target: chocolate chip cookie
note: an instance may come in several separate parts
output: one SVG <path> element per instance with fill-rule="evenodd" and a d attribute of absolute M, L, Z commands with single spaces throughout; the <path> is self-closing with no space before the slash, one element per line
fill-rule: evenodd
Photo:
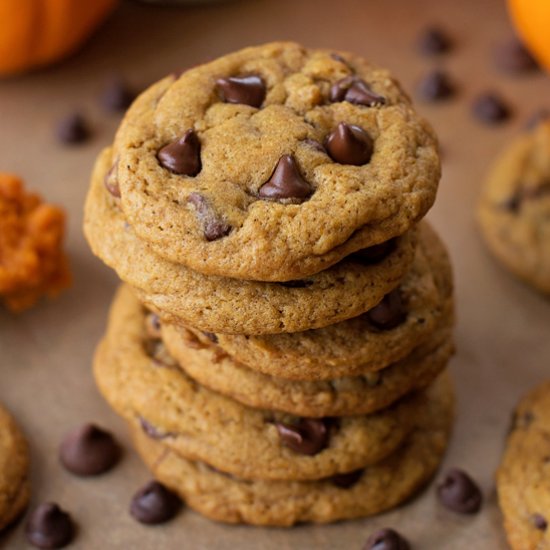
<path fill-rule="evenodd" d="M 275 411 L 251 408 L 199 385 L 162 352 L 158 353 L 161 342 L 150 339 L 144 310 L 128 287 L 121 287 L 113 305 L 106 337 L 99 346 L 95 362 L 95 376 L 101 391 L 113 408 L 134 425 L 143 429 L 189 459 L 203 461 L 222 471 L 249 479 L 314 479 L 349 472 L 381 460 L 400 445 L 412 429 L 414 420 L 429 400 L 423 392 L 415 394 L 376 414 L 337 418 L 300 418 Z"/>
<path fill-rule="evenodd" d="M 149 306 L 161 312 L 163 317 L 210 332 L 256 334 L 288 332 L 320 327 L 361 314 L 374 306 L 389 292 L 399 284 L 413 260 L 416 235 L 414 229 L 396 240 L 352 254 L 329 269 L 302 280 L 283 283 L 256 282 L 204 275 L 180 265 L 164 260 L 154 253 L 148 245 L 139 240 L 124 219 L 117 199 L 105 189 L 104 183 L 111 185 L 109 177 L 110 152 L 106 149 L 98 159 L 85 209 L 85 232 L 92 249 L 105 263 L 114 268 L 122 279 L 137 288 L 139 297 Z"/>
<path fill-rule="evenodd" d="M 389 72 L 374 66 L 355 54 L 308 49 L 294 43 L 273 43 L 242 50 L 162 80 L 140 96 L 127 113 L 115 138 L 113 172 L 125 217 L 138 237 L 149 243 L 157 255 L 205 274 L 250 280 L 283 281 L 305 278 L 326 269 L 356 250 L 375 245 L 404 233 L 421 219 L 434 201 L 441 170 L 436 139 L 430 126 L 414 112 L 410 100 Z"/>
<path fill-rule="evenodd" d="M 517 276 L 544 293 L 550 294 L 550 122 L 544 120 L 531 132 L 524 134 L 508 147 L 497 160 L 490 172 L 483 189 L 479 205 L 478 215 L 481 229 L 487 245 L 496 258 Z"/>
<path fill-rule="evenodd" d="M 398 450 L 380 462 L 365 469 L 313 481 L 280 481 L 242 480 L 213 469 L 203 462 L 191 461 L 182 457 L 161 442 L 148 437 L 141 430 L 133 429 L 136 447 L 146 463 L 161 482 L 180 494 L 187 504 L 206 516 L 223 522 L 286 526 L 301 522 L 327 522 L 373 515 L 396 506 L 416 493 L 435 473 L 446 447 L 453 418 L 453 392 L 448 378 L 444 374 L 428 392 L 428 405 L 417 419 L 416 428 Z"/>
<path fill-rule="evenodd" d="M 550 530 L 548 526 L 550 519 L 550 492 L 548 488 L 550 483 L 550 382 L 545 382 L 526 395 L 520 402 L 515 412 L 512 428 L 508 438 L 503 458 L 497 474 L 497 486 L 499 502 L 504 518 L 504 525 L 510 545 L 514 550 L 534 550 L 550 547 Z"/>
<path fill-rule="evenodd" d="M 414 263 L 399 287 L 368 313 L 324 328 L 296 333 L 258 336 L 217 334 L 205 332 L 168 323 L 162 323 L 163 341 L 185 367 L 188 363 L 184 358 L 187 348 L 217 345 L 221 354 L 227 354 L 234 360 L 256 371 L 279 378 L 297 380 L 332 380 L 339 377 L 357 376 L 383 368 L 402 359 L 431 336 L 438 326 L 444 323 L 450 326 L 453 314 L 452 273 L 446 249 L 427 222 L 421 222 L 420 237 Z M 211 375 L 219 375 L 223 369 L 217 365 L 206 369 Z"/>
<path fill-rule="evenodd" d="M 28 476 L 29 463 L 27 443 L 11 415 L 0 405 L 0 531 L 20 516 L 28 504 L 30 493 L 30 486 Z"/>

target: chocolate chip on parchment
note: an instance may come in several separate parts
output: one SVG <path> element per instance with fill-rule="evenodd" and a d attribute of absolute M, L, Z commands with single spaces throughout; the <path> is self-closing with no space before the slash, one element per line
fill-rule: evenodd
<path fill-rule="evenodd" d="M 313 193 L 313 189 L 300 173 L 298 166 L 293 156 L 288 154 L 282 156 L 279 160 L 273 172 L 267 182 L 261 186 L 258 193 L 261 198 L 272 199 L 306 199 Z"/>
<path fill-rule="evenodd" d="M 200 155 L 201 145 L 198 137 L 194 130 L 190 129 L 179 139 L 163 147 L 158 151 L 157 156 L 159 163 L 165 168 L 178 175 L 184 175 L 192 177 L 196 176 L 201 170 L 201 162 Z"/>
<path fill-rule="evenodd" d="M 215 211 L 204 196 L 198 193 L 194 192 L 188 196 L 188 202 L 194 206 L 197 214 L 197 217 L 202 225 L 203 232 L 205 237 L 208 241 L 214 241 L 228 235 L 231 230 L 231 226 L 224 221 Z"/>
<path fill-rule="evenodd" d="M 325 147 L 330 157 L 336 162 L 341 164 L 356 165 L 363 165 L 369 162 L 373 153 L 373 141 L 369 134 L 362 128 L 358 126 L 340 122 L 335 129 L 325 138 Z"/>
<path fill-rule="evenodd" d="M 375 532 L 368 538 L 366 543 L 363 548 L 363 550 L 410 550 L 410 545 L 399 533 L 394 530 L 389 528 L 385 528 Z"/>
<path fill-rule="evenodd" d="M 121 449 L 112 435 L 108 432 L 92 424 L 86 424 L 69 432 L 60 445 L 59 454 L 60 461 L 65 468 L 72 473 L 83 477 L 99 475 L 111 469 L 119 460 L 121 453 Z"/>
<path fill-rule="evenodd" d="M 407 315 L 399 289 L 396 289 L 385 295 L 383 299 L 374 307 L 365 313 L 368 320 L 372 325 L 380 330 L 390 330 L 403 323 L 406 319 Z"/>
<path fill-rule="evenodd" d="M 452 48 L 452 41 L 448 34 L 441 28 L 436 26 L 430 26 L 422 31 L 418 39 L 418 49 L 422 54 L 431 56 L 434 55 L 438 55 L 449 52 Z"/>
<path fill-rule="evenodd" d="M 254 107 L 259 108 L 265 99 L 266 91 L 266 87 L 265 83 L 261 77 L 257 75 L 250 75 L 248 76 L 221 78 L 216 81 L 216 89 L 222 101 L 227 103 L 248 105 Z"/>
<path fill-rule="evenodd" d="M 69 514 L 61 509 L 56 503 L 43 503 L 36 507 L 28 518 L 25 528 L 25 533 L 28 541 L 34 546 L 40 548 L 49 549 L 62 548 L 71 542 L 74 536 L 75 527 Z"/>
<path fill-rule="evenodd" d="M 478 512 L 482 503 L 482 493 L 477 485 L 470 476 L 460 469 L 454 468 L 447 471 L 443 479 L 437 487 L 437 494 L 440 501 L 445 507 L 452 511 L 462 514 L 473 514 Z"/>
<path fill-rule="evenodd" d="M 132 499 L 130 506 L 130 513 L 138 522 L 151 525 L 165 523 L 174 517 L 179 510 L 182 504 L 180 498 L 157 481 L 151 481 L 139 490 Z"/>
<path fill-rule="evenodd" d="M 322 419 L 303 418 L 294 424 L 288 424 L 279 422 L 275 422 L 282 443 L 294 451 L 298 453 L 311 456 L 317 454 L 327 447 L 329 442 L 329 431 L 326 420 Z"/>
<path fill-rule="evenodd" d="M 86 142 L 91 135 L 91 131 L 87 122 L 83 115 L 79 113 L 72 113 L 59 121 L 56 127 L 56 133 L 58 140 L 65 144 L 73 145 L 74 144 L 80 144 Z"/>
<path fill-rule="evenodd" d="M 424 101 L 436 101 L 446 99 L 452 97 L 455 93 L 455 88 L 448 74 L 441 70 L 433 70 L 423 77 L 420 81 L 417 88 L 418 94 Z"/>
<path fill-rule="evenodd" d="M 511 114 L 511 109 L 503 99 L 498 95 L 492 92 L 488 92 L 478 96 L 474 101 L 472 105 L 472 111 L 475 117 L 482 122 L 492 125 L 495 125 L 503 122 L 510 118 Z"/>
<path fill-rule="evenodd" d="M 514 37 L 497 46 L 494 55 L 494 61 L 497 68 L 502 71 L 512 74 L 520 74 L 537 70 L 539 67 L 538 63 L 521 41 L 518 38 Z"/>
<path fill-rule="evenodd" d="M 106 81 L 100 96 L 100 101 L 105 110 L 112 112 L 123 112 L 131 105 L 138 93 L 129 86 L 122 77 L 118 75 L 114 75 Z"/>

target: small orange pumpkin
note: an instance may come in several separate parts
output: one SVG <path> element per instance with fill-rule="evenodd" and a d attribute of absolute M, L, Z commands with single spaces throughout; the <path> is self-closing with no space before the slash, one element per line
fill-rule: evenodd
<path fill-rule="evenodd" d="M 508 0 L 509 10 L 518 32 L 535 57 L 548 69 L 550 69 L 550 0 Z"/>
<path fill-rule="evenodd" d="M 9 75 L 53 62 L 71 53 L 85 41 L 119 1 L 117 0 L 0 0 L 0 20 L 2 27 L 0 34 L 0 75 Z"/>

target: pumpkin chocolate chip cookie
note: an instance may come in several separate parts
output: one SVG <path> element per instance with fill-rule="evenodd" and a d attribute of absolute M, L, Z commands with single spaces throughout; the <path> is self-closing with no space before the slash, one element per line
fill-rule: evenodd
<path fill-rule="evenodd" d="M 204 274 L 259 281 L 285 281 L 304 278 L 330 267 L 351 253 L 403 234 L 422 218 L 435 199 L 440 172 L 436 138 L 430 126 L 414 112 L 409 99 L 388 71 L 377 68 L 356 55 L 308 49 L 295 43 L 274 43 L 245 49 L 162 80 L 139 97 L 127 113 L 114 142 L 115 172 L 122 210 L 133 231 L 161 257 Z"/>

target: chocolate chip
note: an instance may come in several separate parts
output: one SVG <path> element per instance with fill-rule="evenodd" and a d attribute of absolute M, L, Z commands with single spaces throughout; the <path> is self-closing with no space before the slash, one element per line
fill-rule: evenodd
<path fill-rule="evenodd" d="M 178 175 L 184 175 L 192 177 L 196 176 L 201 170 L 201 164 L 200 153 L 201 145 L 198 136 L 194 131 L 190 129 L 179 139 L 163 147 L 158 151 L 157 156 L 158 160 L 163 167 Z"/>
<path fill-rule="evenodd" d="M 88 124 L 83 116 L 79 113 L 73 113 L 60 120 L 57 125 L 56 132 L 57 137 L 62 143 L 69 144 L 80 144 L 86 142 L 89 138 L 91 134 Z"/>
<path fill-rule="evenodd" d="M 343 474 L 338 474 L 331 477 L 331 482 L 338 487 L 343 489 L 347 489 L 353 487 L 360 479 L 364 471 L 365 470 L 362 469 Z"/>
<path fill-rule="evenodd" d="M 121 196 L 120 189 L 117 178 L 118 159 L 112 166 L 107 173 L 104 178 L 104 185 L 107 190 L 110 194 L 116 198 L 120 198 Z"/>
<path fill-rule="evenodd" d="M 341 164 L 356 165 L 363 165 L 369 162 L 373 153 L 373 140 L 365 130 L 358 126 L 342 122 L 337 125 L 337 128 L 328 135 L 325 141 L 325 147 L 332 160 Z"/>
<path fill-rule="evenodd" d="M 387 529 L 382 529 L 374 533 L 368 538 L 363 550 L 410 550 L 410 546 L 407 540 L 402 537 L 399 533 L 392 529 L 386 528 Z"/>
<path fill-rule="evenodd" d="M 218 338 L 216 334 L 209 332 L 203 331 L 204 336 L 209 340 L 214 343 L 217 344 L 218 342 Z"/>
<path fill-rule="evenodd" d="M 164 523 L 173 518 L 177 513 L 181 506 L 181 502 L 180 498 L 157 481 L 151 481 L 139 490 L 132 499 L 130 507 L 130 513 L 135 519 L 141 523 L 153 525 Z"/>
<path fill-rule="evenodd" d="M 498 46 L 495 51 L 494 61 L 497 68 L 504 72 L 512 74 L 519 74 L 533 71 L 539 68 L 538 64 L 534 58 L 521 41 L 514 37 L 510 39 L 506 42 Z"/>
<path fill-rule="evenodd" d="M 445 53 L 452 49 L 452 41 L 446 32 L 440 28 L 435 26 L 424 29 L 418 38 L 418 47 L 420 52 L 425 55 L 437 55 Z"/>
<path fill-rule="evenodd" d="M 100 101 L 102 105 L 107 111 L 114 112 L 123 112 L 129 107 L 137 95 L 135 91 L 129 87 L 127 83 L 119 76 L 112 76 L 105 84 L 100 96 Z"/>
<path fill-rule="evenodd" d="M 307 138 L 303 140 L 303 141 L 312 148 L 320 152 L 325 153 L 326 153 L 326 151 L 322 144 L 314 139 Z"/>
<path fill-rule="evenodd" d="M 406 320 L 407 314 L 401 296 L 399 289 L 395 289 L 384 296 L 380 303 L 371 309 L 365 314 L 369 322 L 375 327 L 380 330 L 390 330 L 401 324 Z"/>
<path fill-rule="evenodd" d="M 521 192 L 517 191 L 502 203 L 502 207 L 507 210 L 515 214 L 519 212 L 521 206 L 522 196 Z"/>
<path fill-rule="evenodd" d="M 317 419 L 303 418 L 293 425 L 276 422 L 275 424 L 280 436 L 282 443 L 289 448 L 298 453 L 311 456 L 317 454 L 327 447 L 329 442 L 329 431 L 326 421 L 322 419 Z"/>
<path fill-rule="evenodd" d="M 147 336 L 154 339 L 161 339 L 161 324 L 159 316 L 155 313 L 151 312 L 147 314 L 145 321 Z"/>
<path fill-rule="evenodd" d="M 288 281 L 277 283 L 288 288 L 306 288 L 312 285 L 314 281 L 306 280 L 292 280 Z"/>
<path fill-rule="evenodd" d="M 492 125 L 501 123 L 511 117 L 511 110 L 501 97 L 493 93 L 489 92 L 478 96 L 474 101 L 472 107 L 472 111 L 475 117 L 481 121 Z"/>
<path fill-rule="evenodd" d="M 168 437 L 172 437 L 176 434 L 169 432 L 162 432 L 159 430 L 145 419 L 143 417 L 139 417 L 140 425 L 142 429 L 150 438 L 155 439 L 163 439 Z"/>
<path fill-rule="evenodd" d="M 64 439 L 60 447 L 59 453 L 60 461 L 67 470 L 74 474 L 81 476 L 93 476 L 101 474 L 111 469 L 118 461 L 120 457 L 120 448 L 110 433 L 92 424 L 85 424 L 69 433 Z"/>
<path fill-rule="evenodd" d="M 447 73 L 440 70 L 434 70 L 426 75 L 419 83 L 418 88 L 418 95 L 426 101 L 434 101 L 446 99 L 454 95 L 455 91 L 455 88 Z"/>
<path fill-rule="evenodd" d="M 348 76 L 336 82 L 330 89 L 329 96 L 330 101 L 337 102 L 346 101 L 355 104 L 367 106 L 385 105 L 385 98 L 373 92 L 365 81 L 355 76 Z"/>
<path fill-rule="evenodd" d="M 25 533 L 28 540 L 34 547 L 49 549 L 62 548 L 71 542 L 73 538 L 75 529 L 70 515 L 64 511 L 55 503 L 43 503 L 36 507 L 28 519 L 25 528 Z"/>
<path fill-rule="evenodd" d="M 302 177 L 295 160 L 293 156 L 289 155 L 283 155 L 279 160 L 273 172 L 268 180 L 260 188 L 258 193 L 261 198 L 274 199 L 307 199 L 314 191 L 310 184 Z"/>
<path fill-rule="evenodd" d="M 266 91 L 266 85 L 262 78 L 256 75 L 248 75 L 250 76 L 221 78 L 216 81 L 216 89 L 222 101 L 234 104 L 243 104 L 259 108 L 265 99 Z"/>
<path fill-rule="evenodd" d="M 220 218 L 204 196 L 198 193 L 193 192 L 188 197 L 188 202 L 192 204 L 195 208 L 198 218 L 202 225 L 203 232 L 205 237 L 208 241 L 214 241 L 228 235 L 231 230 L 231 226 L 225 222 L 222 218 Z"/>
<path fill-rule="evenodd" d="M 468 474 L 461 470 L 455 468 L 449 470 L 442 481 L 437 488 L 437 493 L 440 501 L 444 506 L 453 511 L 462 514 L 472 514 L 478 512 L 481 506 L 482 500 L 482 495 L 480 489 Z"/>
<path fill-rule="evenodd" d="M 533 514 L 531 518 L 532 522 L 536 529 L 543 531 L 547 531 L 546 530 L 548 526 L 547 520 L 540 514 Z"/>
<path fill-rule="evenodd" d="M 395 238 L 357 251 L 347 256 L 347 260 L 365 265 L 373 265 L 380 262 L 392 253 L 396 248 L 397 240 Z"/>

